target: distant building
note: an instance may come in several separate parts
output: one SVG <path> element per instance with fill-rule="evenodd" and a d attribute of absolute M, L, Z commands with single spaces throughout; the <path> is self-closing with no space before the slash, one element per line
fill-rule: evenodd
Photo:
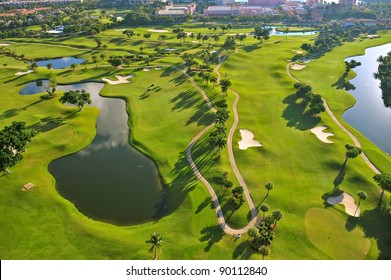
<path fill-rule="evenodd" d="M 259 6 L 270 7 L 277 6 L 283 4 L 285 4 L 286 0 L 248 0 L 248 6 Z"/>
<path fill-rule="evenodd" d="M 179 15 L 191 15 L 195 12 L 196 8 L 196 4 L 194 3 L 177 5 L 170 3 L 170 4 L 165 6 L 161 9 L 156 11 L 155 14 L 158 15 L 181 16 Z"/>
<path fill-rule="evenodd" d="M 274 15 L 278 14 L 278 11 L 274 8 L 270 7 L 252 6 L 211 6 L 206 9 L 204 9 L 204 15 L 213 16 L 239 15 Z"/>
<path fill-rule="evenodd" d="M 349 19 L 342 20 L 342 22 L 344 25 L 345 26 L 352 26 L 360 24 L 364 24 L 366 26 L 373 26 L 379 23 L 377 20 L 367 19 L 347 18 Z"/>
<path fill-rule="evenodd" d="M 341 5 L 348 6 L 356 6 L 357 4 L 357 0 L 340 0 L 339 4 Z"/>

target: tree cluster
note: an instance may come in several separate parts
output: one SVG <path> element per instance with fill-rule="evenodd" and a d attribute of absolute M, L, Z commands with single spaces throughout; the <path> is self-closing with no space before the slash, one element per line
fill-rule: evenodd
<path fill-rule="evenodd" d="M 81 90 L 75 90 L 77 91 L 71 90 L 64 93 L 64 94 L 59 100 L 62 104 L 67 103 L 74 105 L 78 107 L 79 111 L 81 111 L 86 104 L 91 104 L 92 100 L 91 102 L 90 94 L 83 89 Z"/>
<path fill-rule="evenodd" d="M 227 104 L 225 98 L 221 99 L 215 104 L 217 107 L 215 123 L 216 123 L 213 131 L 210 133 L 209 138 L 209 143 L 215 150 L 220 151 L 226 146 L 227 142 L 227 137 L 226 128 L 225 124 L 229 117 L 228 105 Z"/>
<path fill-rule="evenodd" d="M 391 52 L 390 52 L 385 56 L 380 56 L 377 61 L 379 62 L 378 71 L 373 74 L 375 78 L 380 80 L 380 87 L 382 91 L 382 96 L 384 104 L 387 107 L 391 107 Z"/>
<path fill-rule="evenodd" d="M 309 103 L 310 111 L 315 115 L 325 111 L 325 109 L 321 95 L 313 93 L 312 88 L 312 87 L 303 83 L 298 82 L 294 84 L 294 88 L 296 89 L 296 94 L 297 98 L 302 98 L 304 102 L 305 102 Z"/>
<path fill-rule="evenodd" d="M 13 122 L 10 126 L 6 126 L 3 130 L 0 131 L 0 171 L 5 172 L 9 172 L 8 169 L 16 164 L 21 161 L 23 157 L 22 153 L 27 147 L 33 137 L 37 135 L 37 133 L 35 130 L 26 128 L 25 123 L 23 122 Z"/>

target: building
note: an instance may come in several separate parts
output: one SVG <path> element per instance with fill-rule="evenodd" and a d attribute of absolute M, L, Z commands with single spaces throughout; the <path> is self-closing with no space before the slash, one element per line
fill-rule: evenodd
<path fill-rule="evenodd" d="M 272 7 L 280 5 L 285 4 L 286 0 L 248 0 L 248 6 L 257 6 Z"/>
<path fill-rule="evenodd" d="M 204 9 L 204 15 L 211 16 L 217 16 L 238 15 L 276 15 L 279 13 L 278 10 L 272 7 L 250 6 L 211 6 L 206 9 Z"/>
<path fill-rule="evenodd" d="M 340 0 L 339 4 L 341 5 L 348 6 L 356 6 L 357 4 L 357 0 Z"/>
<path fill-rule="evenodd" d="M 184 16 L 191 15 L 195 12 L 196 8 L 196 4 L 195 3 L 175 5 L 171 3 L 170 4 L 165 6 L 161 9 L 156 11 L 155 14 L 158 15 L 180 16 Z"/>

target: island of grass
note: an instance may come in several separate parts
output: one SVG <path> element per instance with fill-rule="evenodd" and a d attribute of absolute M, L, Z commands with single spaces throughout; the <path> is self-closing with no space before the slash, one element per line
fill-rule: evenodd
<path fill-rule="evenodd" d="M 18 71 L 27 71 L 27 64 L 4 55 L 0 55 L 0 82 L 5 89 L 0 96 L 0 128 L 14 121 L 24 121 L 29 126 L 38 125 L 41 129 L 30 145 L 21 162 L 12 168 L 12 173 L 0 177 L 1 193 L 0 200 L 1 220 L 0 255 L 2 259 L 151 259 L 146 241 L 152 232 L 159 232 L 165 236 L 164 247 L 158 259 L 261 259 L 262 255 L 250 248 L 250 237 L 245 235 L 237 240 L 222 230 L 209 193 L 190 167 L 184 152 L 193 138 L 216 120 L 215 105 L 225 95 L 217 84 L 198 76 L 196 69 L 185 75 L 183 54 L 196 54 L 194 59 L 201 64 L 208 49 L 208 41 L 179 40 L 171 30 L 184 27 L 185 31 L 213 35 L 213 31 L 199 23 L 173 26 L 138 27 L 133 30 L 141 35 L 152 30 L 168 30 L 164 43 L 158 32 L 148 40 L 135 37 L 129 38 L 112 28 L 99 33 L 107 48 L 99 49 L 92 37 L 74 37 L 37 39 L 19 38 L 7 40 L 8 47 L 32 60 L 46 57 L 49 52 L 53 57 L 76 56 L 87 60 L 87 64 L 57 70 L 40 67 L 28 74 L 15 76 Z M 378 208 L 380 190 L 372 178 L 374 173 L 361 158 L 349 161 L 341 177 L 339 173 L 344 160 L 346 143 L 353 143 L 350 137 L 325 112 L 315 116 L 305 113 L 304 105 L 294 98 L 293 79 L 287 74 L 287 65 L 296 50 L 316 36 L 272 38 L 261 44 L 250 36 L 234 50 L 224 50 L 223 45 L 228 34 L 222 33 L 219 41 L 209 43 L 209 53 L 215 52 L 210 61 L 212 70 L 224 59 L 217 72 L 232 82 L 226 97 L 230 117 L 225 123 L 228 132 L 236 120 L 232 111 L 237 108 L 239 126 L 234 132 L 232 142 L 233 157 L 251 195 L 251 199 L 258 208 L 262 217 L 261 205 L 266 203 L 271 211 L 281 209 L 284 216 L 274 229 L 275 234 L 268 259 L 387 259 L 391 258 L 390 214 L 387 210 L 388 194 Z M 20 96 L 18 92 L 25 84 L 54 76 L 58 84 L 114 79 L 115 75 L 132 76 L 128 83 L 104 86 L 100 95 L 124 99 L 129 116 L 130 143 L 154 160 L 172 205 L 172 211 L 162 219 L 131 226 L 117 226 L 88 218 L 78 211 L 77 207 L 57 192 L 56 183 L 47 168 L 51 161 L 78 151 L 89 145 L 95 134 L 95 123 L 100 110 L 88 106 L 75 115 L 75 108 L 63 106 L 57 100 L 64 94 L 58 91 L 53 99 L 40 99 L 41 95 Z M 366 153 L 374 164 L 383 172 L 391 169 L 391 159 L 359 133 L 344 123 L 342 113 L 355 102 L 347 92 L 329 87 L 344 71 L 343 58 L 363 52 L 365 48 L 389 42 L 391 34 L 384 31 L 380 38 L 346 43 L 312 62 L 303 70 L 290 73 L 296 78 L 310 85 L 327 100 L 336 117 L 358 137 Z M 209 143 L 211 129 L 199 137 L 190 154 L 203 176 L 211 185 L 219 199 L 227 225 L 233 229 L 244 228 L 253 216 L 247 200 L 237 210 L 228 203 L 233 189 L 241 184 L 234 172 L 227 145 L 217 152 Z M 326 203 L 328 197 L 334 194 L 336 188 L 354 195 L 358 189 L 365 190 L 369 197 L 360 205 L 362 216 L 355 220 L 345 213 L 342 205 L 332 206 Z M 246 128 L 262 141 L 262 147 L 240 150 L 237 144 L 241 139 L 239 128 Z M 320 141 L 309 129 L 324 125 L 334 133 L 332 145 Z M 112 56 L 122 57 L 121 67 L 114 67 L 107 61 Z M 234 28 L 229 34 L 252 32 L 253 28 Z M 48 119 L 62 119 L 62 125 L 45 125 Z M 20 187 L 31 181 L 35 187 L 23 193 Z M 273 182 L 274 186 L 270 193 L 264 187 L 267 182 Z M 160 90 L 146 92 L 153 82 Z M 232 182 L 232 188 L 224 187 L 224 179 Z M 160 50 L 176 49 L 156 54 L 157 45 Z M 330 235 L 328 228 L 335 225 L 335 231 Z"/>

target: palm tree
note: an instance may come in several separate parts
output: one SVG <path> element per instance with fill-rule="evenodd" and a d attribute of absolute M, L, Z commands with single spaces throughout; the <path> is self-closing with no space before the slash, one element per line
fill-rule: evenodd
<path fill-rule="evenodd" d="M 103 60 L 104 60 L 106 56 L 104 55 L 106 54 L 101 53 L 99 57 Z"/>
<path fill-rule="evenodd" d="M 258 236 L 259 234 L 259 230 L 255 227 L 253 227 L 248 230 L 248 235 L 250 238 L 250 240 L 252 240 Z"/>
<path fill-rule="evenodd" d="M 361 200 L 365 200 L 367 197 L 367 193 L 363 191 L 358 191 L 357 194 L 359 198 L 358 204 L 356 209 L 355 212 L 356 213 L 360 205 L 361 201 Z"/>
<path fill-rule="evenodd" d="M 33 62 L 30 67 L 32 67 L 30 68 L 34 71 L 36 71 L 37 67 L 38 69 L 38 64 L 34 62 Z"/>
<path fill-rule="evenodd" d="M 50 69 L 50 73 L 52 73 L 52 71 L 51 70 L 53 66 L 52 63 L 48 63 L 46 66 L 49 71 Z"/>
<path fill-rule="evenodd" d="M 263 256 L 262 259 L 263 261 L 265 257 L 265 256 L 269 255 L 269 250 L 267 246 L 265 245 L 261 245 L 263 246 L 259 247 L 259 249 L 258 249 L 260 254 Z"/>
<path fill-rule="evenodd" d="M 278 210 L 274 210 L 272 213 L 272 217 L 274 221 L 274 223 L 273 230 L 276 226 L 278 221 L 283 218 L 283 214 L 281 210 L 277 209 Z"/>
<path fill-rule="evenodd" d="M 344 166 L 345 166 L 349 158 L 355 158 L 362 153 L 362 149 L 358 147 L 353 146 L 348 144 L 345 145 L 346 150 L 345 159 L 343 165 Z"/>
<path fill-rule="evenodd" d="M 96 55 L 92 55 L 92 57 L 91 57 L 94 64 L 95 62 L 96 68 L 97 66 L 97 56 Z"/>
<path fill-rule="evenodd" d="M 226 78 L 227 79 L 222 79 L 220 82 L 221 91 L 222 91 L 224 95 L 227 95 L 227 92 L 232 83 L 231 82 L 230 80 Z"/>
<path fill-rule="evenodd" d="M 75 70 L 76 66 L 77 65 L 73 63 L 73 64 L 70 65 L 70 68 L 73 70 Z"/>
<path fill-rule="evenodd" d="M 153 260 L 156 260 L 157 258 L 157 249 L 161 250 L 162 243 L 164 239 L 163 235 L 159 234 L 155 232 L 152 234 L 150 234 L 150 239 L 145 242 L 148 243 L 152 244 L 151 249 L 150 247 L 149 252 L 153 252 Z"/>
<path fill-rule="evenodd" d="M 289 29 L 287 26 L 284 31 L 285 35 L 286 35 L 286 39 L 287 39 L 287 35 L 289 31 Z"/>
<path fill-rule="evenodd" d="M 391 174 L 383 173 L 379 174 L 377 174 L 373 176 L 374 181 L 381 187 L 382 191 L 378 206 L 379 205 L 380 206 L 381 201 L 384 194 L 385 190 L 391 191 Z"/>
<path fill-rule="evenodd" d="M 267 189 L 267 195 L 265 196 L 268 196 L 271 189 L 272 190 L 274 186 L 275 185 L 271 182 L 269 182 L 265 184 L 265 188 Z"/>
<path fill-rule="evenodd" d="M 267 204 L 262 204 L 260 207 L 260 209 L 263 213 L 263 221 L 265 218 L 265 213 L 269 211 L 270 209 L 269 205 Z"/>
<path fill-rule="evenodd" d="M 215 85 L 216 84 L 218 79 L 217 78 L 216 76 L 211 76 L 209 80 L 213 85 L 213 89 Z"/>

